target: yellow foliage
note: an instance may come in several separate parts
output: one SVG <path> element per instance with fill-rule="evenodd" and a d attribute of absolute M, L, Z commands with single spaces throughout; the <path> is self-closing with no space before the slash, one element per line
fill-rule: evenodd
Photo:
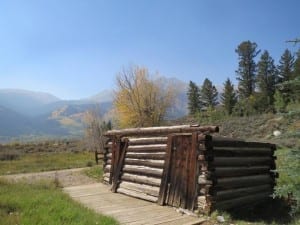
<path fill-rule="evenodd" d="M 149 76 L 148 70 L 145 68 L 134 67 L 129 69 L 128 71 L 124 71 L 117 76 L 117 83 L 118 89 L 115 96 L 114 103 L 116 110 L 118 122 L 121 128 L 132 127 L 159 126 L 162 121 L 168 107 L 170 107 L 174 98 L 173 93 L 170 87 L 165 88 L 156 81 L 150 79 Z"/>

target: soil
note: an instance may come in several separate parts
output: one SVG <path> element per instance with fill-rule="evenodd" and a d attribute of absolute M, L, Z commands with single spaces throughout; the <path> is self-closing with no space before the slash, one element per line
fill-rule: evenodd
<path fill-rule="evenodd" d="M 74 169 L 61 170 L 53 171 L 41 172 L 33 173 L 29 173 L 19 174 L 0 176 L 0 178 L 3 178 L 14 181 L 24 181 L 28 182 L 33 183 L 40 180 L 53 180 L 56 182 L 58 182 L 59 186 L 64 187 L 74 186 L 86 184 L 96 183 L 97 181 L 87 176 L 83 173 L 83 170 L 88 168 L 78 168 Z"/>

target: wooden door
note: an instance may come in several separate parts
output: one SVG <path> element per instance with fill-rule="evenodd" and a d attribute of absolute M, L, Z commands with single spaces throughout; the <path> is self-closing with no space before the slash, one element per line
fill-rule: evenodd
<path fill-rule="evenodd" d="M 197 159 L 196 142 L 197 144 L 197 133 L 192 134 L 175 134 L 168 136 L 168 144 L 162 180 L 158 202 L 160 205 L 166 204 L 172 206 L 190 209 L 193 210 L 195 201 L 196 193 L 196 185 L 197 181 L 196 177 L 197 169 L 196 165 Z"/>

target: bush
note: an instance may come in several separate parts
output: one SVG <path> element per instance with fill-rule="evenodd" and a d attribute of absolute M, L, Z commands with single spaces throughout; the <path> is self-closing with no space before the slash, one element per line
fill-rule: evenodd
<path fill-rule="evenodd" d="M 20 154 L 19 152 L 15 151 L 3 151 L 5 152 L 0 152 L 0 161 L 10 161 L 19 159 L 21 155 Z"/>

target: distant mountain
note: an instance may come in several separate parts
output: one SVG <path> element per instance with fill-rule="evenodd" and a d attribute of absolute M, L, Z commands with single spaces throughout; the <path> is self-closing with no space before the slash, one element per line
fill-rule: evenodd
<path fill-rule="evenodd" d="M 20 114 L 30 116 L 35 116 L 41 114 L 44 106 L 52 103 L 60 101 L 60 99 L 53 95 L 46 93 L 40 92 L 36 92 L 24 90 L 12 89 L 3 89 L 1 90 L 0 91 L 0 106 L 2 106 L 12 110 Z"/>
<path fill-rule="evenodd" d="M 11 89 L 0 89 L 0 141 L 23 136 L 51 136 L 60 137 L 67 136 L 82 135 L 84 130 L 84 115 L 87 110 L 95 110 L 100 112 L 106 120 L 112 118 L 112 114 L 113 90 L 106 90 L 88 98 L 77 100 L 62 100 L 48 93 Z M 167 119 L 172 119 L 181 117 L 187 114 L 187 98 L 186 96 L 187 84 L 179 80 L 172 78 L 161 78 L 162 89 L 166 85 L 171 85 L 175 92 L 175 101 L 171 108 L 168 112 Z"/>

